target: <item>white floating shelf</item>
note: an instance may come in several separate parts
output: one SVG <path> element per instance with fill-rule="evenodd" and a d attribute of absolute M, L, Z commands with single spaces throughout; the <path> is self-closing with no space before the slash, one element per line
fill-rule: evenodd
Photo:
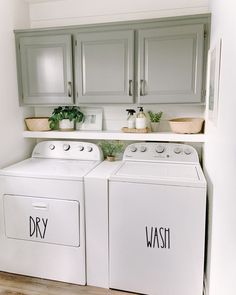
<path fill-rule="evenodd" d="M 135 133 L 124 133 L 120 131 L 68 131 L 70 132 L 54 131 L 39 132 L 33 131 L 24 131 L 22 135 L 26 138 L 32 138 L 55 139 L 78 139 L 101 140 L 118 140 L 141 141 L 162 141 L 185 142 L 204 142 L 205 138 L 204 134 L 177 134 L 169 132 Z"/>

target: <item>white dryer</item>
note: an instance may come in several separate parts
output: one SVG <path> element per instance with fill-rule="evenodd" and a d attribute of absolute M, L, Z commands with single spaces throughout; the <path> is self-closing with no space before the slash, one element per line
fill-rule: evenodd
<path fill-rule="evenodd" d="M 45 141 L 37 144 L 33 152 L 32 157 L 16 164 L 1 170 L 0 175 L 0 215 L 1 219 L 0 238 L 0 270 L 15 273 L 85 285 L 86 281 L 85 264 L 85 237 L 84 202 L 84 176 L 102 161 L 102 155 L 98 146 L 91 143 L 63 141 Z"/>
<path fill-rule="evenodd" d="M 206 182 L 201 168 L 196 150 L 192 147 L 184 144 L 164 143 L 136 143 L 127 147 L 121 164 L 109 180 L 109 260 L 110 278 L 109 287 L 140 293 L 158 295 L 201 295 L 203 290 L 204 245 L 205 231 L 206 196 Z"/>

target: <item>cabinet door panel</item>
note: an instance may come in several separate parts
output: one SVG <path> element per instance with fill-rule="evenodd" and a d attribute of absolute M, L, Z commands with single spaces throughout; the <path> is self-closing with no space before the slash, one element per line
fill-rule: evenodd
<path fill-rule="evenodd" d="M 72 62 L 71 35 L 62 35 L 60 36 L 51 36 L 25 37 L 21 38 L 20 43 L 21 69 L 22 78 L 23 102 L 26 104 L 33 104 L 37 105 L 44 104 L 73 104 L 72 81 Z"/>
<path fill-rule="evenodd" d="M 140 99 L 140 103 L 177 103 L 200 102 L 202 94 L 202 81 L 203 59 L 203 49 L 204 29 L 203 25 L 190 25 L 186 26 L 169 28 L 161 28 L 139 31 L 139 46 L 140 78 L 143 82 L 141 86 Z"/>
<path fill-rule="evenodd" d="M 77 51 L 77 71 L 76 69 L 77 78 L 78 98 L 79 102 L 88 103 L 128 103 L 133 101 L 132 85 L 133 75 L 133 31 L 116 31 L 114 32 L 82 33 L 77 35 L 77 42 L 78 46 Z"/>

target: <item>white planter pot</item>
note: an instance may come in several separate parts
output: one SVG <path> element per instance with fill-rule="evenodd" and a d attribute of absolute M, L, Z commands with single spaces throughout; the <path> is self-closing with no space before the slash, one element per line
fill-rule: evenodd
<path fill-rule="evenodd" d="M 158 131 L 159 123 L 160 122 L 151 122 L 151 128 L 152 132 L 157 132 Z"/>
<path fill-rule="evenodd" d="M 74 130 L 74 121 L 70 121 L 69 119 L 64 119 L 60 121 L 59 122 L 59 130 L 64 131 L 70 131 Z"/>

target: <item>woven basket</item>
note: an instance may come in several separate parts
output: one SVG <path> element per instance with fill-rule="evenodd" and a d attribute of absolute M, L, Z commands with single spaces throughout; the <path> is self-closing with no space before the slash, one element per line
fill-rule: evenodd
<path fill-rule="evenodd" d="M 49 124 L 48 117 L 33 117 L 29 118 L 25 118 L 25 122 L 28 129 L 28 130 L 33 131 L 47 131 L 51 130 Z"/>
<path fill-rule="evenodd" d="M 169 119 L 169 123 L 172 131 L 176 133 L 187 134 L 193 134 L 201 132 L 204 119 L 200 118 L 178 118 L 170 120 Z"/>

